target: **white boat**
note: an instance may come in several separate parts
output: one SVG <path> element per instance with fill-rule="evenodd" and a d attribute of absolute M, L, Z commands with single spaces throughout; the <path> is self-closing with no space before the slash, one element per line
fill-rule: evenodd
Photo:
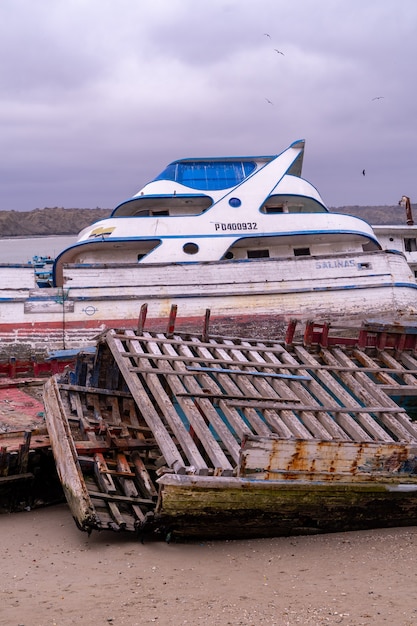
<path fill-rule="evenodd" d="M 53 288 L 36 289 L 31 266 L 0 266 L 0 349 L 28 350 L 39 353 L 46 349 L 72 348 L 90 344 L 96 334 L 106 328 L 136 326 L 141 305 L 148 305 L 147 321 L 154 329 L 165 318 L 173 304 L 178 307 L 177 323 L 185 322 L 190 329 L 197 320 L 200 325 L 206 311 L 210 309 L 213 320 L 245 335 L 247 324 L 254 324 L 257 334 L 279 333 L 278 325 L 291 319 L 358 320 L 371 317 L 387 318 L 391 321 L 413 318 L 417 311 L 417 283 L 404 255 L 396 250 L 384 250 L 371 226 L 357 217 L 329 212 L 316 188 L 301 177 L 305 141 L 297 141 L 276 156 L 183 159 L 172 163 L 134 196 L 118 206 L 107 219 L 96 222 L 81 232 L 76 243 L 58 254 L 53 267 Z"/>

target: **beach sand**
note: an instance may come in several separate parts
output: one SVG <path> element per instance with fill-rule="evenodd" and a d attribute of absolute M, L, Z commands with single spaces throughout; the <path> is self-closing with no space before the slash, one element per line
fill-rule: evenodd
<path fill-rule="evenodd" d="M 2 557 L 0 595 L 0 624 L 6 626 L 63 626 L 84 624 L 97 626 L 174 625 L 271 625 L 282 626 L 303 625 L 316 626 L 341 624 L 345 626 L 381 625 L 412 626 L 417 625 L 417 527 L 400 528 L 325 535 L 238 541 L 169 543 L 150 541 L 143 544 L 129 536 L 105 532 L 88 535 L 78 530 L 66 504 L 41 509 L 0 516 L 0 548 Z"/>

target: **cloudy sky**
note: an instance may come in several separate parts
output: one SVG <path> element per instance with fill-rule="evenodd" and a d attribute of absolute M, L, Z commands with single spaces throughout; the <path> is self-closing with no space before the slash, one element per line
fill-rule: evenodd
<path fill-rule="evenodd" d="M 303 175 L 318 188 L 327 206 L 396 204 L 404 193 L 417 203 L 417 1 L 411 0 L 139 0 L 0 0 L 0 138 L 0 210 L 31 210 L 48 206 L 112 208 L 157 175 L 171 161 L 181 157 L 237 155 L 276 154 L 301 137 L 306 140 Z"/>

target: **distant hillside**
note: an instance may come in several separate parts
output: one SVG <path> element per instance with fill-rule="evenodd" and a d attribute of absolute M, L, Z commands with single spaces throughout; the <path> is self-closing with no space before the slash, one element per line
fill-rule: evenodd
<path fill-rule="evenodd" d="M 110 209 L 65 209 L 61 207 L 34 209 L 29 212 L 7 211 L 0 211 L 0 237 L 15 237 L 61 235 L 74 235 L 87 226 L 98 220 L 110 216 Z M 392 206 L 347 206 L 330 208 L 331 212 L 336 212 L 353 215 L 361 218 L 372 224 L 406 224 L 405 209 L 397 205 Z M 417 217 L 417 205 L 412 205 L 413 214 Z"/>
<path fill-rule="evenodd" d="M 110 215 L 110 209 L 65 209 L 61 207 L 55 207 L 53 208 L 36 209 L 29 212 L 7 211 L 0 211 L 0 237 L 29 236 L 66 235 L 75 235 L 87 226 L 96 221 Z"/>
<path fill-rule="evenodd" d="M 335 207 L 330 208 L 331 212 L 336 212 L 353 215 L 362 218 L 371 224 L 378 225 L 390 224 L 395 225 L 406 224 L 406 216 L 405 207 L 397 205 L 387 206 L 348 206 L 333 208 Z M 416 203 L 411 205 L 413 217 L 417 220 L 417 207 Z"/>

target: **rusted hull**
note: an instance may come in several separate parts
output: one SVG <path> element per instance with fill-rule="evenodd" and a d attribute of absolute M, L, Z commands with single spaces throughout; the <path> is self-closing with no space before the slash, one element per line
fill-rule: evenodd
<path fill-rule="evenodd" d="M 343 482 L 286 480 L 278 481 L 210 479 L 166 475 L 160 479 L 160 497 L 156 514 L 161 527 L 169 537 L 220 538 L 238 538 L 283 536 L 361 530 L 373 528 L 416 525 L 417 517 L 417 480 L 413 479 L 407 486 L 374 481 L 364 482 Z"/>

